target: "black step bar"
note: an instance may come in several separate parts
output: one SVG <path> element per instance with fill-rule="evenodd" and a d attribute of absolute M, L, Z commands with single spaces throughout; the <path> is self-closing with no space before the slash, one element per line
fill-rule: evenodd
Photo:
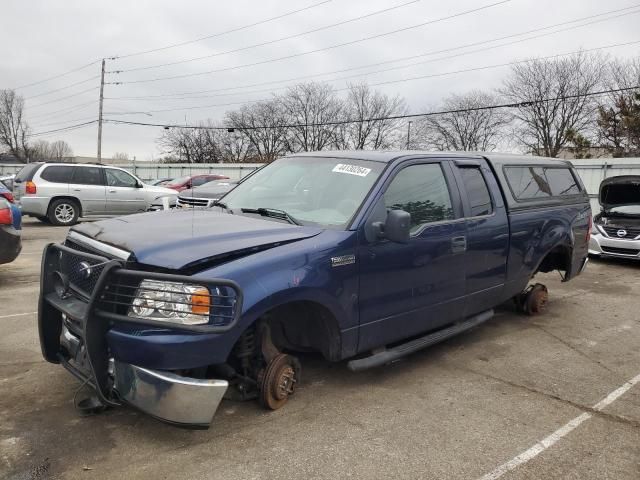
<path fill-rule="evenodd" d="M 367 357 L 349 361 L 347 365 L 351 371 L 359 371 L 387 364 L 393 361 L 420 350 L 426 348 L 479 325 L 492 318 L 494 314 L 493 310 L 486 311 L 446 328 L 437 331 L 394 347 L 374 354 Z"/>

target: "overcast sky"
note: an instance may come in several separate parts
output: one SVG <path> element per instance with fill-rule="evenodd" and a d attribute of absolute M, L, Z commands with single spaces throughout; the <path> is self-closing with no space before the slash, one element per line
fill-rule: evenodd
<path fill-rule="evenodd" d="M 457 71 L 639 40 L 640 4 L 627 0 L 513 0 L 498 4 L 498 0 L 431 1 L 427 0 L 306 0 L 302 1 L 244 0 L 221 2 L 206 0 L 127 0 L 93 1 L 3 0 L 3 41 L 0 45 L 0 88 L 15 88 L 61 74 L 104 57 L 136 53 L 213 35 L 284 15 L 278 19 L 178 47 L 107 61 L 107 71 L 139 68 L 209 56 L 196 61 L 107 75 L 106 82 L 129 82 L 193 74 L 189 77 L 105 86 L 105 117 L 155 123 L 197 123 L 208 118 L 221 119 L 226 111 L 248 101 L 270 97 L 269 87 L 277 94 L 296 77 L 316 75 L 313 80 L 327 80 L 339 90 L 350 81 L 395 82 L 374 87 L 387 93 L 403 95 L 413 113 L 421 111 L 452 93 L 463 93 L 475 88 L 494 89 L 509 71 L 507 66 L 405 81 L 398 80 Z M 88 67 L 62 77 L 16 90 L 26 98 L 26 115 L 33 132 L 42 132 L 97 119 L 100 64 L 96 62 Z M 162 128 L 106 124 L 103 133 L 103 157 L 122 151 L 141 160 L 152 160 L 161 154 L 156 142 Z M 79 129 L 37 137 L 49 140 L 65 139 L 77 155 L 96 156 L 96 124 Z M 460 49 L 456 48 L 636 5 L 637 8 L 502 41 Z M 299 54 L 456 15 L 459 16 L 358 43 L 303 55 Z M 243 48 L 343 22 L 386 9 L 387 11 L 334 27 L 253 48 Z M 603 50 L 615 56 L 628 57 L 640 54 L 640 43 Z M 205 90 L 198 98 L 170 98 L 119 99 L 115 97 L 143 97 Z M 449 52 L 339 73 L 332 72 L 449 49 Z M 506 43 L 603 19 L 598 23 L 508 45 Z M 246 67 L 227 69 L 297 54 L 292 58 Z M 274 81 L 279 83 L 230 90 L 226 89 Z M 292 15 L 286 13 L 312 7 Z"/>

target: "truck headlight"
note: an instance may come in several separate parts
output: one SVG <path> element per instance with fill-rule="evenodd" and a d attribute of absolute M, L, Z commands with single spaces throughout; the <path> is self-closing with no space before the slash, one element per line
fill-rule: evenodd
<path fill-rule="evenodd" d="M 138 287 L 135 296 L 128 312 L 128 316 L 188 325 L 199 325 L 209 323 L 214 296 L 206 286 L 153 280 L 143 280 Z"/>

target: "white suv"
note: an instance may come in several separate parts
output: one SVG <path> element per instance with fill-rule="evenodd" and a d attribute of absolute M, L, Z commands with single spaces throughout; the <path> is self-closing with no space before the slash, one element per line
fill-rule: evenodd
<path fill-rule="evenodd" d="M 175 204 L 176 191 L 162 187 L 148 185 L 122 168 L 91 164 L 45 163 L 33 163 L 25 166 L 15 177 L 13 188 L 14 195 L 23 213 L 53 224 L 66 226 L 75 224 L 79 217 L 106 216 L 121 215 L 147 211 L 152 203 L 162 197 L 167 197 Z"/>

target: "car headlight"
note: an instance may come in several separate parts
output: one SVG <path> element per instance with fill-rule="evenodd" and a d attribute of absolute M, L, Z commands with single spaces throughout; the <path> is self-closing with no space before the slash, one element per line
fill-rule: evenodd
<path fill-rule="evenodd" d="M 601 233 L 600 229 L 599 229 L 597 224 L 594 222 L 591 227 L 591 233 L 592 235 L 597 234 L 601 234 Z"/>
<path fill-rule="evenodd" d="M 215 292 L 211 292 L 206 286 L 153 280 L 143 280 L 138 287 L 127 316 L 188 325 L 199 325 L 209 323 L 214 312 L 216 303 L 220 303 L 218 288 L 214 288 Z"/>

